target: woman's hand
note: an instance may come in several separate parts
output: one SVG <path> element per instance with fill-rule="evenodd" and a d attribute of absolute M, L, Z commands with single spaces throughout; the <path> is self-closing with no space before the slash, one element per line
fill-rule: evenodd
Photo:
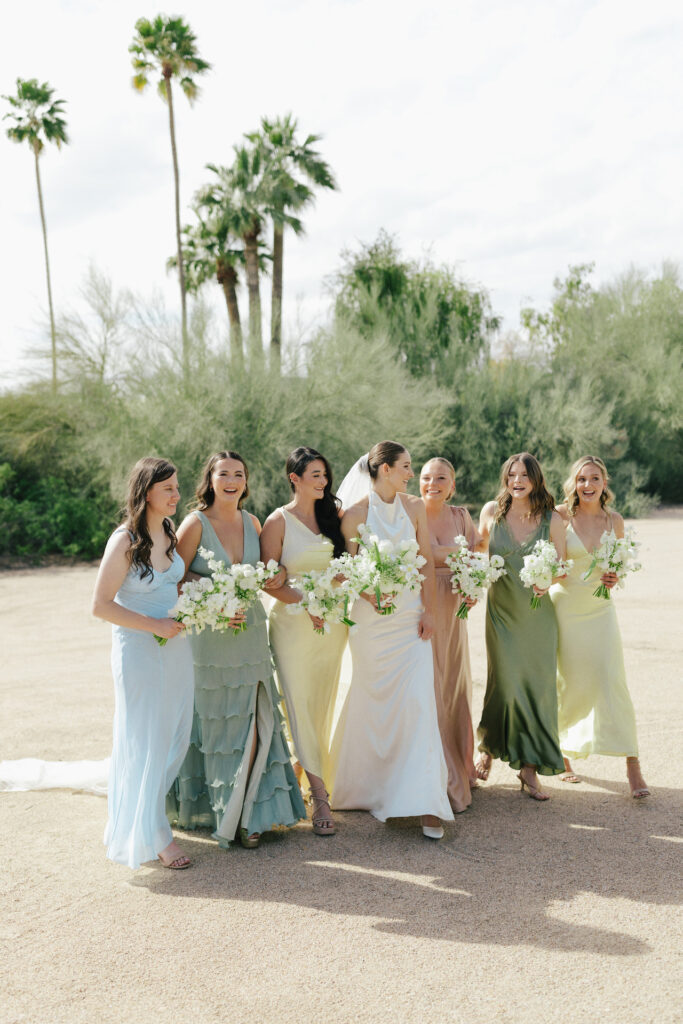
<path fill-rule="evenodd" d="M 268 581 L 263 584 L 263 589 L 266 591 L 270 591 L 277 590 L 287 582 L 288 574 L 284 566 L 280 565 L 278 573 Z"/>
<path fill-rule="evenodd" d="M 309 612 L 307 612 L 315 630 L 324 630 L 324 619 L 313 615 Z"/>
<path fill-rule="evenodd" d="M 532 588 L 535 595 L 541 597 L 548 593 L 549 588 L 541 588 L 534 584 Z"/>
<path fill-rule="evenodd" d="M 471 610 L 477 603 L 477 599 L 461 595 L 462 602 L 467 606 L 468 610 Z"/>
<path fill-rule="evenodd" d="M 229 624 L 230 628 L 235 630 L 239 630 L 242 625 L 246 622 L 246 615 L 243 611 L 234 616 L 229 620 Z"/>
<path fill-rule="evenodd" d="M 377 613 L 381 613 L 381 608 L 386 608 L 392 605 L 394 601 L 395 595 L 391 593 L 383 593 L 379 596 L 381 597 L 380 606 L 378 604 L 376 595 L 374 591 L 371 592 L 363 591 L 360 596 L 370 604 Z"/>
<path fill-rule="evenodd" d="M 616 573 L 612 572 L 604 572 L 600 578 L 601 583 L 609 589 L 612 589 L 618 582 L 619 577 Z"/>
<path fill-rule="evenodd" d="M 172 618 L 163 618 L 154 620 L 155 624 L 153 631 L 155 635 L 167 640 L 172 639 L 186 629 L 184 624 Z"/>
<path fill-rule="evenodd" d="M 434 622 L 431 613 L 424 611 L 421 616 L 418 625 L 418 635 L 422 640 L 427 641 L 432 638 L 434 631 Z"/>

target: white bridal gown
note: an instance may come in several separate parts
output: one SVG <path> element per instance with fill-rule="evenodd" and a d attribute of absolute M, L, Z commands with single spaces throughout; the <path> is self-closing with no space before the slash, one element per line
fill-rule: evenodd
<path fill-rule="evenodd" d="M 432 644 L 419 639 L 417 631 L 422 608 L 420 591 L 409 591 L 399 596 L 394 613 L 380 616 L 366 600 L 357 600 L 350 615 L 357 625 L 349 633 L 354 675 L 336 730 L 332 750 L 332 804 L 337 809 L 368 809 L 378 820 L 431 814 L 447 820 L 454 819 L 447 794 L 447 771 L 439 731 L 435 701 Z M 371 533 L 393 542 L 415 539 L 415 530 L 398 493 L 389 505 L 371 491 L 366 523 Z"/>

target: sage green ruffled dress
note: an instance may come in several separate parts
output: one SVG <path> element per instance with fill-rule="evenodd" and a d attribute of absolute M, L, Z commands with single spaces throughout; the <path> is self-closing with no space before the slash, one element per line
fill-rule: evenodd
<path fill-rule="evenodd" d="M 486 615 L 486 639 L 488 670 L 486 694 L 478 733 L 480 750 L 509 763 L 512 768 L 519 770 L 525 765 L 534 765 L 541 776 L 559 774 L 565 770 L 558 736 L 557 665 L 558 629 L 554 608 L 547 593 L 536 610 L 530 607 L 531 590 L 523 586 L 519 577 L 524 555 L 529 554 L 538 539 L 548 540 L 551 515 L 546 513 L 537 529 L 520 545 L 512 536 L 504 519 L 494 523 L 490 535 L 489 554 L 503 557 L 507 574 L 492 584 L 488 592 Z"/>
<path fill-rule="evenodd" d="M 236 838 L 238 827 L 246 828 L 248 834 L 265 832 L 276 826 L 290 826 L 306 816 L 304 803 L 291 765 L 273 673 L 264 608 L 259 601 L 247 611 L 247 630 L 238 634 L 207 629 L 191 637 L 195 676 L 195 708 L 190 747 L 166 803 L 170 823 L 188 829 L 203 827 L 213 828 L 213 837 L 224 847 Z M 206 515 L 195 513 L 203 525 L 200 546 L 213 552 L 216 559 L 231 563 Z M 248 514 L 243 511 L 244 537 L 243 563 L 255 564 L 259 558 L 259 538 Z M 198 551 L 189 569 L 200 576 L 210 576 L 209 565 Z M 258 733 L 258 748 L 251 774 L 248 769 L 255 723 Z"/>

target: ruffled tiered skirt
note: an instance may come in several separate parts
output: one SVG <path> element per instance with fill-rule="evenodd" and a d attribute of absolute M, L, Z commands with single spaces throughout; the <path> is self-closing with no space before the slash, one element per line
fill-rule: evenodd
<path fill-rule="evenodd" d="M 171 823 L 185 829 L 211 828 L 220 846 L 228 846 L 236 837 L 238 828 L 245 828 L 249 834 L 265 832 L 277 826 L 290 826 L 306 816 L 304 803 L 292 768 L 283 730 L 283 720 L 272 672 L 265 622 L 250 611 L 247 631 L 235 636 L 229 633 L 192 637 L 195 663 L 195 708 L 190 747 L 167 800 L 167 811 Z M 251 773 L 249 766 L 255 727 L 258 735 L 257 751 Z"/>

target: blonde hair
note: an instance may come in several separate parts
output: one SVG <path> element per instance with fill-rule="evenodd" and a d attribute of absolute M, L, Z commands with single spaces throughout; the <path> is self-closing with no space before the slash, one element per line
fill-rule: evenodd
<path fill-rule="evenodd" d="M 456 474 L 455 469 L 451 462 L 446 457 L 436 456 L 428 459 L 423 465 L 419 475 L 421 475 L 427 465 L 432 462 L 438 462 L 446 466 L 451 473 L 453 484 L 453 489 L 447 500 L 455 496 L 456 492 Z"/>
<path fill-rule="evenodd" d="M 603 477 L 605 486 L 600 497 L 601 509 L 606 509 L 607 505 L 614 499 L 614 495 L 608 485 L 609 477 L 606 467 L 602 459 L 593 455 L 587 455 L 580 458 L 572 465 L 569 476 L 563 485 L 563 489 L 567 505 L 568 514 L 573 517 L 579 504 L 579 499 L 576 484 L 579 473 L 587 464 L 593 464 L 597 466 Z"/>

